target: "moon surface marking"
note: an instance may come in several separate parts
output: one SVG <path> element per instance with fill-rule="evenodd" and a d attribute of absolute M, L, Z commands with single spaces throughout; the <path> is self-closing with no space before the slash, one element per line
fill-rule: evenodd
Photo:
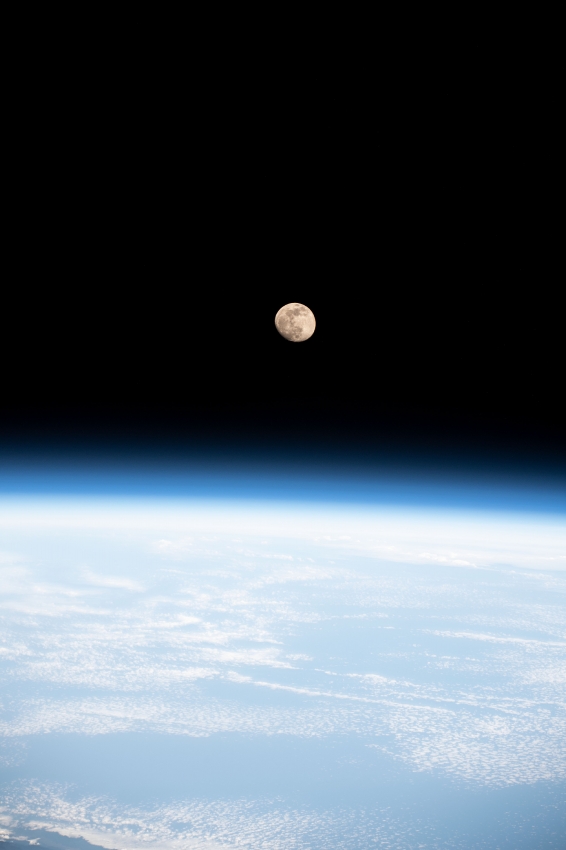
<path fill-rule="evenodd" d="M 304 305 L 299 303 L 293 302 L 282 307 L 277 313 L 275 319 L 275 325 L 279 333 L 286 339 L 292 342 L 301 342 L 310 338 L 315 331 L 316 323 L 314 315 L 310 309 Z"/>

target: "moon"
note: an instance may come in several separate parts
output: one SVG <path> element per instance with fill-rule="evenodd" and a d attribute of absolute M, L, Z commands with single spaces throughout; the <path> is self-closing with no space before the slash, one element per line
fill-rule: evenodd
<path fill-rule="evenodd" d="M 286 339 L 292 342 L 300 342 L 309 339 L 315 331 L 316 323 L 314 315 L 310 309 L 302 304 L 293 302 L 282 307 L 277 313 L 275 319 L 275 325 L 279 333 Z"/>

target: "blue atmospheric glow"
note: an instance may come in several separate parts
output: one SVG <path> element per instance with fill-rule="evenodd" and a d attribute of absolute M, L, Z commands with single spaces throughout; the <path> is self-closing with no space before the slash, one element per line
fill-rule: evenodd
<path fill-rule="evenodd" d="M 0 836 L 48 845 L 50 832 L 112 848 L 311 848 L 500 848 L 564 847 L 566 834 L 566 491 L 560 477 L 356 470 L 206 466 L 50 466 L 3 464 L 0 476 Z"/>
<path fill-rule="evenodd" d="M 10 496 L 19 494 L 127 496 L 174 498 L 204 498 L 343 503 L 447 507 L 566 513 L 566 477 L 561 474 L 528 475 L 522 470 L 492 473 L 470 469 L 460 472 L 449 469 L 424 470 L 377 468 L 361 469 L 335 468 L 330 464 L 311 467 L 298 464 L 278 465 L 241 463 L 233 465 L 209 461 L 198 464 L 179 464 L 178 469 L 164 464 L 59 464 L 0 465 L 0 495 Z"/>

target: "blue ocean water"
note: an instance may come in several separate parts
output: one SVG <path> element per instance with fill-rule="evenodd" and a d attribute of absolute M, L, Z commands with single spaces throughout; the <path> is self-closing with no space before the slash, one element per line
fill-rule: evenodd
<path fill-rule="evenodd" d="M 380 475 L 249 471 L 82 468 L 39 469 L 4 468 L 0 477 L 0 830 L 6 841 L 73 847 L 83 841 L 109 848 L 423 848 L 563 847 L 566 836 L 566 499 L 561 480 L 528 481 L 389 473 Z"/>

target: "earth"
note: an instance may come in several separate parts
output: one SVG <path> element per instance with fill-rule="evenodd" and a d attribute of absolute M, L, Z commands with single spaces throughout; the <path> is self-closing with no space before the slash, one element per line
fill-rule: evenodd
<path fill-rule="evenodd" d="M 377 501 L 237 497 L 227 490 L 225 495 L 45 494 L 2 497 L 0 508 L 0 835 L 11 846 L 138 848 L 360 848 L 562 848 L 566 835 L 566 527 L 561 512 L 483 504 Z"/>

